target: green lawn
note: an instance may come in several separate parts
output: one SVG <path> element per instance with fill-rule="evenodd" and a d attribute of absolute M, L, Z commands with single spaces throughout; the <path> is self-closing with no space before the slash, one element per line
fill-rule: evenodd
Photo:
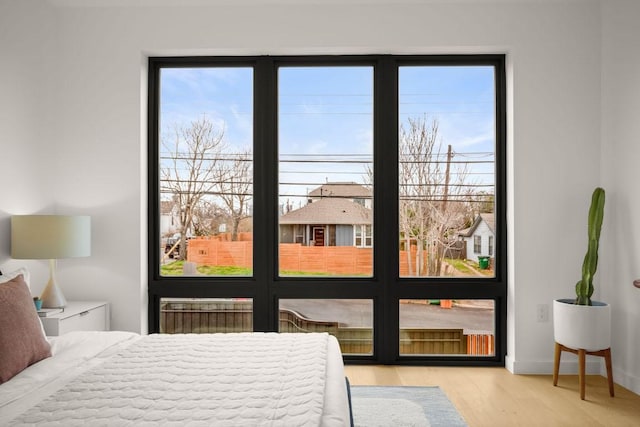
<path fill-rule="evenodd" d="M 197 271 L 204 276 L 241 276 L 248 277 L 252 276 L 252 269 L 243 267 L 231 266 L 205 266 L 197 266 Z M 448 258 L 444 260 L 463 275 L 474 276 L 477 271 L 485 275 L 492 276 L 494 273 L 490 270 L 480 270 L 477 264 L 470 261 Z M 161 276 L 182 276 L 184 261 L 180 260 L 169 263 L 161 266 Z M 302 271 L 283 271 L 279 274 L 284 277 L 320 277 L 335 276 L 329 273 Z M 474 268 L 469 267 L 470 263 Z M 343 275 L 334 275 L 338 277 Z M 348 277 L 355 277 L 356 275 Z"/>
<path fill-rule="evenodd" d="M 252 269 L 242 267 L 230 266 L 198 266 L 197 270 L 200 274 L 208 276 L 252 276 Z M 179 261 L 175 261 L 161 266 L 161 276 L 183 276 L 183 269 L 184 261 Z"/>
<path fill-rule="evenodd" d="M 456 259 L 446 258 L 445 261 L 446 262 L 458 271 L 466 275 L 473 275 L 474 273 L 472 269 L 470 269 L 465 261 L 460 259 Z"/>
<path fill-rule="evenodd" d="M 478 273 L 487 276 L 493 277 L 494 275 L 493 270 L 487 269 L 480 269 L 479 264 L 470 260 L 466 260 L 446 258 L 445 261 L 454 268 L 461 273 L 465 275 L 474 276 Z"/>
<path fill-rule="evenodd" d="M 198 266 L 197 271 L 201 274 L 207 276 L 252 276 L 252 269 L 243 267 L 231 266 Z M 182 276 L 184 261 L 180 260 L 181 261 L 175 261 L 161 266 L 161 276 Z M 332 274 L 319 272 L 293 271 L 283 271 L 280 276 L 287 276 L 291 277 L 302 276 L 329 276 Z"/>

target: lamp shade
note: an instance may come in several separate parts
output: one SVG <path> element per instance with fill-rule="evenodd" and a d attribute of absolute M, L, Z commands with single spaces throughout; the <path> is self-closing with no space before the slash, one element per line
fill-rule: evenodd
<path fill-rule="evenodd" d="M 39 215 L 20 215 L 11 217 L 11 256 L 16 259 L 55 259 L 90 256 L 91 251 L 91 225 L 89 216 Z"/>

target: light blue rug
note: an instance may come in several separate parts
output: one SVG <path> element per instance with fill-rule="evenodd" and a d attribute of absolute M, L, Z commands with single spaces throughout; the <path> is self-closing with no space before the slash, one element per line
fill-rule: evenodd
<path fill-rule="evenodd" d="M 433 426 L 448 427 L 468 426 L 444 393 L 439 387 L 377 386 L 357 386 L 351 385 L 351 393 L 354 423 L 356 427 L 425 427 Z"/>

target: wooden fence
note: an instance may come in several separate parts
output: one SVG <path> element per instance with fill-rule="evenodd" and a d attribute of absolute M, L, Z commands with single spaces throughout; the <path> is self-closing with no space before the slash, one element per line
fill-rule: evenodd
<path fill-rule="evenodd" d="M 178 300 L 161 302 L 160 333 L 205 333 L 228 332 L 253 332 L 253 306 L 251 301 L 227 301 L 215 300 L 211 301 L 203 300 L 183 301 Z"/>
<path fill-rule="evenodd" d="M 410 329 L 400 329 L 400 355 L 408 355 L 451 354 L 467 354 L 466 340 L 462 329 L 425 329 L 414 328 Z"/>
<path fill-rule="evenodd" d="M 341 275 L 373 275 L 373 253 L 372 248 L 359 248 L 352 246 L 305 246 L 298 244 L 283 243 L 279 245 L 279 265 L 280 271 L 304 271 L 317 272 Z"/>
<path fill-rule="evenodd" d="M 349 276 L 360 275 L 371 275 L 373 271 L 373 248 L 360 248 L 352 246 L 306 246 L 296 243 L 280 243 L 279 248 L 279 271 L 308 272 Z M 228 241 L 215 238 L 198 238 L 189 239 L 187 254 L 187 261 L 200 265 L 225 266 L 235 266 L 247 268 L 253 268 L 253 241 Z M 400 276 L 405 277 L 409 276 L 409 257 L 414 264 L 416 257 L 416 247 L 412 244 L 410 253 L 401 249 L 399 254 L 400 266 Z M 423 260 L 422 272 L 426 269 L 426 255 Z"/>
<path fill-rule="evenodd" d="M 192 301 L 174 300 L 166 300 L 161 303 L 160 318 L 160 333 L 209 333 L 232 332 L 253 332 L 252 301 L 196 300 Z M 465 335 L 462 329 L 428 329 L 413 328 L 400 330 L 400 355 L 434 355 L 441 354 L 494 355 L 494 336 L 489 334 L 481 334 Z M 292 310 L 279 310 L 279 331 L 288 333 L 327 332 L 338 339 L 343 354 L 373 355 L 373 332 L 371 328 L 357 328 L 343 327 L 337 322 L 310 320 Z"/>
<path fill-rule="evenodd" d="M 253 241 L 221 241 L 217 239 L 197 238 L 189 239 L 187 251 L 187 261 L 195 263 L 199 265 L 224 266 L 235 266 L 248 268 L 252 268 L 253 264 Z"/>
<path fill-rule="evenodd" d="M 349 246 L 305 246 L 298 244 L 284 244 L 279 244 L 279 265 L 280 271 L 300 271 L 341 275 L 372 275 L 372 249 Z M 200 265 L 233 266 L 251 268 L 253 264 L 253 241 L 237 241 L 233 242 L 199 238 L 189 240 L 187 255 L 187 261 Z"/>
<path fill-rule="evenodd" d="M 472 355 L 494 355 L 494 336 L 487 334 L 470 334 L 466 336 L 467 342 L 467 354 Z"/>

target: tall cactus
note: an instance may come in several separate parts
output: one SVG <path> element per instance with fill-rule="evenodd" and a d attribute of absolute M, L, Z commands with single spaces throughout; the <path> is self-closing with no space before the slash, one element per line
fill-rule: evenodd
<path fill-rule="evenodd" d="M 591 298 L 594 291 L 593 282 L 593 277 L 596 272 L 598 260 L 598 255 L 599 241 L 604 212 L 605 196 L 605 190 L 599 187 L 594 190 L 588 217 L 588 249 L 583 262 L 582 271 L 582 279 L 576 283 L 576 304 L 581 305 L 592 305 Z"/>

